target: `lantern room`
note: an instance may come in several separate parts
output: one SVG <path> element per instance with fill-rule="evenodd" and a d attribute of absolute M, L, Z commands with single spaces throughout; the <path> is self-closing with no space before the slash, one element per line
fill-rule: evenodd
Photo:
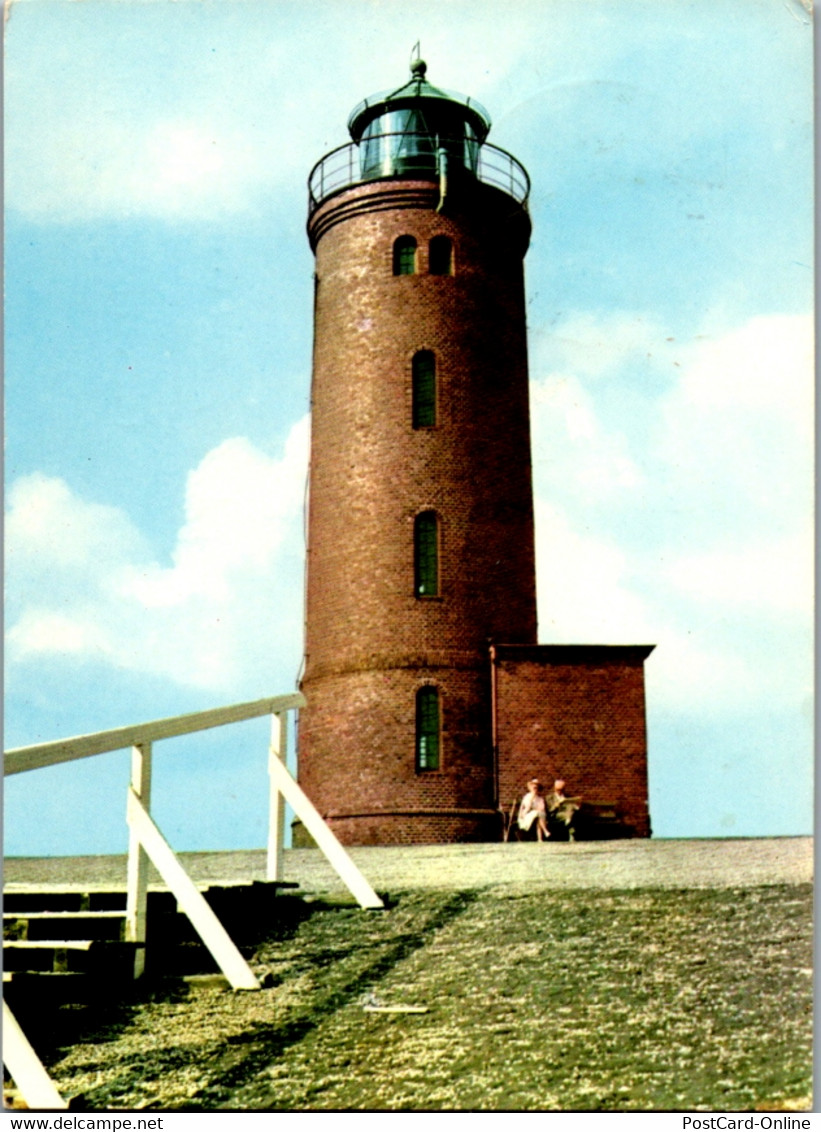
<path fill-rule="evenodd" d="M 440 207 L 450 186 L 477 181 L 500 189 L 526 208 L 530 185 L 526 169 L 508 153 L 486 142 L 491 125 L 489 114 L 477 100 L 433 86 L 426 78 L 426 62 L 417 58 L 411 64 L 411 79 L 397 89 L 380 92 L 360 102 L 349 116 L 348 127 L 352 141 L 329 152 L 314 166 L 309 177 L 309 215 L 332 196 L 354 186 L 382 180 L 439 181 L 441 194 Z"/>
<path fill-rule="evenodd" d="M 415 59 L 411 65 L 411 80 L 396 90 L 380 93 L 358 104 L 349 118 L 348 126 L 352 139 L 359 148 L 361 178 L 365 180 L 396 176 L 435 178 L 442 173 L 445 160 L 451 173 L 462 168 L 477 173 L 479 149 L 488 134 L 491 124 L 487 111 L 475 100 L 433 86 L 426 78 L 426 65 L 423 59 Z"/>

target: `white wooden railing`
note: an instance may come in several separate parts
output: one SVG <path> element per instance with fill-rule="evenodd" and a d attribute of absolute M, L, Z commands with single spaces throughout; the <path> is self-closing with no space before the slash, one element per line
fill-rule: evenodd
<path fill-rule="evenodd" d="M 136 944 L 134 978 L 143 974 L 145 959 L 148 865 L 151 861 L 189 919 L 234 989 L 260 990 L 258 980 L 153 820 L 150 813 L 151 793 L 152 744 L 162 740 L 271 714 L 272 722 L 268 764 L 269 784 L 269 825 L 266 874 L 270 881 L 282 880 L 286 801 L 362 907 L 376 909 L 385 906 L 286 767 L 288 713 L 305 705 L 304 696 L 294 693 L 6 751 L 3 768 L 6 776 L 129 748 L 132 754 L 126 813 L 129 835 L 126 912 L 126 939 Z M 4 1003 L 3 1060 L 20 1088 L 24 1079 L 45 1099 L 43 1080 L 45 1072 L 9 1009 Z M 52 1096 L 38 1107 L 55 1107 L 54 1098 L 60 1099 L 52 1085 Z M 35 1108 L 33 1096 L 25 1098 Z"/>

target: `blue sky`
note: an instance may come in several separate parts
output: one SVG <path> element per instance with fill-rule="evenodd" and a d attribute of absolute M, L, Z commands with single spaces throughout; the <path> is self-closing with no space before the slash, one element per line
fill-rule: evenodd
<path fill-rule="evenodd" d="M 326 151 L 345 142 L 347 114 L 362 97 L 405 81 L 411 48 L 419 39 L 431 82 L 478 97 L 494 118 L 490 141 L 517 155 L 532 175 L 533 240 L 526 260 L 541 642 L 656 643 L 647 670 L 653 832 L 667 837 L 809 833 L 812 820 L 812 27 L 803 0 L 514 0 L 513 4 L 288 0 L 16 0 L 6 12 L 6 368 L 7 462 L 6 746 L 16 746 L 293 690 L 301 659 L 304 488 L 307 461 L 313 262 L 305 235 L 307 172 Z M 263 846 L 266 727 L 261 723 L 158 747 L 155 794 L 157 819 L 177 849 Z M 9 854 L 122 851 L 126 754 L 14 777 L 6 784 L 6 847 Z"/>

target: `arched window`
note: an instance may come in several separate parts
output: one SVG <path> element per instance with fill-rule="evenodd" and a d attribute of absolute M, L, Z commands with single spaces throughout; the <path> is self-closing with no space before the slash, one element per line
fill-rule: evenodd
<path fill-rule="evenodd" d="M 417 244 L 415 238 L 411 236 L 402 236 L 395 239 L 393 250 L 393 275 L 411 275 L 416 273 L 416 256 Z"/>
<path fill-rule="evenodd" d="M 439 587 L 438 570 L 438 517 L 435 511 L 425 511 L 416 516 L 414 526 L 414 592 L 417 597 L 437 596 Z"/>
<path fill-rule="evenodd" d="M 436 369 L 434 353 L 424 350 L 416 353 L 412 360 L 412 424 L 415 429 L 434 426 L 436 422 Z"/>
<path fill-rule="evenodd" d="M 429 248 L 429 273 L 436 275 L 451 275 L 453 271 L 453 263 L 452 242 L 448 237 L 439 235 L 431 238 Z"/>
<path fill-rule="evenodd" d="M 415 762 L 417 772 L 435 770 L 439 769 L 440 751 L 440 709 L 438 688 L 427 685 L 418 690 L 416 698 L 416 739 Z"/>

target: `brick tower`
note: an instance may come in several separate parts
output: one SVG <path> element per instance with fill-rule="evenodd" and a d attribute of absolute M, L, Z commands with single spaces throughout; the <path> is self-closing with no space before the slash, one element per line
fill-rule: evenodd
<path fill-rule="evenodd" d="M 326 155 L 311 172 L 308 232 L 316 263 L 305 663 L 302 685 L 307 701 L 299 727 L 299 781 L 342 842 L 352 844 L 481 840 L 497 837 L 497 778 L 493 745 L 489 640 L 524 646 L 536 644 L 536 604 L 523 263 L 530 236 L 527 172 L 512 156 L 485 142 L 491 121 L 479 103 L 430 85 L 423 60 L 413 62 L 408 84 L 360 103 L 348 119 L 352 142 Z"/>
<path fill-rule="evenodd" d="M 348 119 L 352 142 L 326 155 L 311 172 L 308 232 L 316 258 L 316 273 L 304 691 L 307 701 L 299 726 L 299 781 L 342 842 L 350 844 L 444 842 L 497 839 L 503 812 L 530 777 L 565 778 L 586 801 L 588 815 L 602 818 L 592 836 L 649 836 L 644 663 L 653 645 L 537 645 L 534 545 L 523 264 L 530 234 L 527 173 L 512 156 L 486 143 L 490 118 L 476 101 L 433 87 L 416 59 L 408 84 L 360 103 Z"/>

